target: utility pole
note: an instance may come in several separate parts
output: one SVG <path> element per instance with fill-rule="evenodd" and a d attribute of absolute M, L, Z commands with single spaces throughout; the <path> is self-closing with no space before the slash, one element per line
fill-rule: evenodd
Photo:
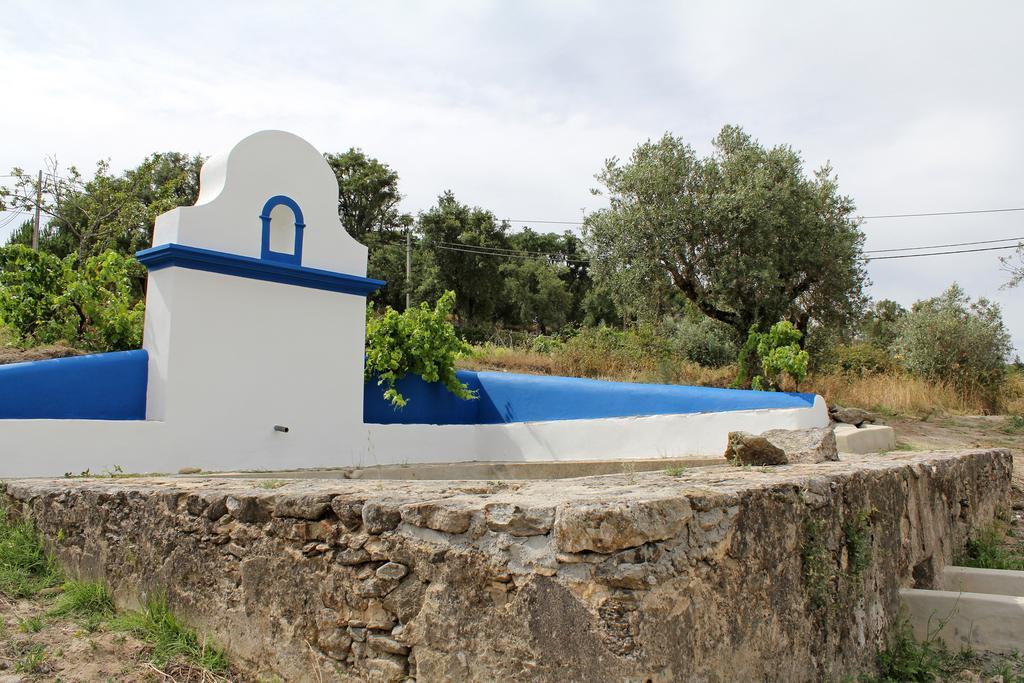
<path fill-rule="evenodd" d="M 35 218 L 33 227 L 32 240 L 31 246 L 34 251 L 38 251 L 39 245 L 40 222 L 41 216 L 42 186 L 43 173 L 41 169 L 38 174 L 37 188 L 35 208 Z"/>
<path fill-rule="evenodd" d="M 411 229 L 407 227 L 406 236 L 406 298 L 406 311 L 411 307 L 412 271 L 412 260 L 411 237 Z"/>

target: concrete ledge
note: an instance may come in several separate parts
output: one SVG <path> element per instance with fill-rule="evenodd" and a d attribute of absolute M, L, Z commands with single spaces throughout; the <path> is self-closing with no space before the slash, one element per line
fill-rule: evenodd
<path fill-rule="evenodd" d="M 943 570 L 939 587 L 943 590 L 957 592 L 993 594 L 998 595 L 1024 597 L 1024 571 L 999 570 L 953 566 L 948 566 Z"/>
<path fill-rule="evenodd" d="M 592 461 L 526 462 L 464 462 L 392 465 L 382 465 L 374 467 L 286 470 L 251 472 L 204 473 L 200 476 L 290 479 L 408 480 L 413 481 L 466 480 L 501 481 L 508 480 L 557 479 L 665 470 L 671 468 L 722 466 L 728 464 L 724 458 L 695 457 Z"/>
<path fill-rule="evenodd" d="M 835 433 L 839 452 L 858 454 L 877 453 L 894 450 L 896 446 L 895 432 L 891 427 L 880 425 L 870 425 L 866 424 L 858 428 L 848 424 L 835 424 Z"/>
<path fill-rule="evenodd" d="M 938 636 L 950 649 L 968 648 L 998 653 L 1012 653 L 1024 650 L 1024 597 L 978 593 L 913 589 L 900 589 L 900 599 L 908 610 L 915 637 L 922 640 Z"/>

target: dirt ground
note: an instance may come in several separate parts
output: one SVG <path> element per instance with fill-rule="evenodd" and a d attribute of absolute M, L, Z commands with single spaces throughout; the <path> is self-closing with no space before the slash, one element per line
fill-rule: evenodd
<path fill-rule="evenodd" d="M 49 607 L 45 598 L 13 601 L 0 597 L 0 682 L 31 680 L 88 681 L 124 681 L 128 683 L 168 680 L 167 676 L 148 665 L 148 647 L 133 637 L 100 629 L 90 632 L 86 626 L 69 620 L 47 618 Z"/>

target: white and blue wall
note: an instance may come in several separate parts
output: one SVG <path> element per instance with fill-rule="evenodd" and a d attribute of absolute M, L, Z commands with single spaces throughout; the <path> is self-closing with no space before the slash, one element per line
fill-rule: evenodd
<path fill-rule="evenodd" d="M 299 137 L 279 131 L 264 131 L 245 138 L 227 153 L 213 157 L 203 167 L 197 205 L 175 209 L 157 218 L 153 247 L 137 255 L 149 271 L 143 350 L 0 366 L 0 476 L 41 476 L 118 466 L 130 472 L 173 472 L 186 465 L 210 470 L 277 469 L 477 460 L 577 460 L 721 455 L 729 431 L 824 426 L 829 422 L 823 401 L 814 396 L 487 373 L 461 373 L 461 378 L 480 393 L 476 401 L 462 401 L 440 387 L 410 376 L 401 385 L 409 406 L 398 412 L 383 400 L 381 388 L 362 380 L 366 295 L 385 283 L 366 278 L 366 248 L 346 233 L 337 216 L 337 178 L 318 151 Z"/>

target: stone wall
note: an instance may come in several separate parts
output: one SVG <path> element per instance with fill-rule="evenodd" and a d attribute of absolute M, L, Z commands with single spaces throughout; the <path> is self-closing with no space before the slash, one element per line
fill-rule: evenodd
<path fill-rule="evenodd" d="M 836 680 L 871 667 L 875 651 L 896 618 L 899 586 L 928 586 L 974 528 L 989 523 L 1007 499 L 1012 459 L 1006 450 L 935 454 L 910 453 L 852 457 L 840 462 L 761 469 L 722 467 L 553 481 L 500 482 L 295 481 L 282 484 L 223 479 L 24 480 L 8 483 L 7 496 L 22 513 L 32 516 L 55 545 L 54 550 L 74 574 L 108 581 L 121 605 L 131 606 L 147 593 L 166 592 L 178 613 L 219 642 L 246 671 L 293 680 L 368 680 L 641 681 Z"/>

